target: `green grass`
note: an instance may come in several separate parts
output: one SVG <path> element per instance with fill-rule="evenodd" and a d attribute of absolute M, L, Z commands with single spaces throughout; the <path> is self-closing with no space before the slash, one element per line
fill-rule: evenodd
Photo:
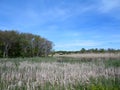
<path fill-rule="evenodd" d="M 0 62 L 6 62 L 4 61 L 8 62 L 6 61 L 16 62 L 27 61 L 40 62 L 52 62 L 56 60 L 56 58 L 52 57 L 33 57 L 29 58 L 0 58 Z"/>
<path fill-rule="evenodd" d="M 0 58 L 0 62 L 2 63 L 10 61 L 11 62 L 18 63 L 24 61 L 39 62 L 52 62 L 67 63 L 90 63 L 88 62 L 97 63 L 101 62 L 105 63 L 106 66 L 109 66 L 120 67 L 120 59 L 103 59 L 99 60 L 90 58 L 79 58 L 65 57 L 58 57 L 60 58 L 54 57 L 34 57 L 30 58 Z"/>
<path fill-rule="evenodd" d="M 94 78 L 90 81 L 93 82 L 87 86 L 87 90 L 120 90 L 120 78 L 116 77 L 117 78 L 107 78 L 109 79 L 99 77 L 99 79 L 98 77 L 96 81 Z"/>
<path fill-rule="evenodd" d="M 57 60 L 57 62 L 64 63 L 93 63 L 98 64 L 102 62 L 104 63 L 106 67 L 120 67 L 120 59 L 104 59 L 98 58 L 98 61 L 97 59 L 87 58 L 78 58 L 64 57 L 59 57 Z"/>
<path fill-rule="evenodd" d="M 111 66 L 116 67 L 120 67 L 120 59 L 118 60 L 112 59 L 114 60 L 104 60 L 104 62 L 106 66 L 107 67 L 111 67 L 109 66 L 113 67 Z"/>

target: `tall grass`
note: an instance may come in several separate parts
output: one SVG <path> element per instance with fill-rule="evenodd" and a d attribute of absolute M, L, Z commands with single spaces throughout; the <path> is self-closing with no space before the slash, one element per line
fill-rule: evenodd
<path fill-rule="evenodd" d="M 96 60 L 92 59 L 88 59 L 72 58 L 68 57 L 50 58 L 41 58 L 35 57 L 37 58 L 27 58 L 5 59 L 0 59 L 0 90 L 120 90 L 120 67 L 118 63 L 120 63 L 120 59 L 114 60 L 109 59 L 105 60 L 98 59 Z"/>

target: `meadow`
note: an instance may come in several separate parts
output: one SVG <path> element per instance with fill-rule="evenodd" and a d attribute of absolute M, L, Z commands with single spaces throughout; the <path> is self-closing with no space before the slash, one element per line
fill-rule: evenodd
<path fill-rule="evenodd" d="M 0 61 L 0 90 L 120 90 L 120 53 L 107 53 L 101 54 L 103 53 L 96 54 L 92 53 L 88 53 L 86 54 L 78 54 L 60 55 L 56 55 L 53 57 L 43 57 L 23 58 L 1 58 Z"/>

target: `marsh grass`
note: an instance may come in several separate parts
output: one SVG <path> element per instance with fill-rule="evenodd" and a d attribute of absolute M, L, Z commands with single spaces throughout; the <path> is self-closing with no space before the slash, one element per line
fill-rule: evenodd
<path fill-rule="evenodd" d="M 12 58 L 0 59 L 0 90 L 120 90 L 120 59 L 111 58 L 103 59 L 103 57 L 101 58 L 93 58 L 91 57 L 86 59 L 86 58 L 65 57 L 49 57 L 43 58 L 45 57 L 39 58 L 40 57 L 36 57 L 32 58 Z"/>

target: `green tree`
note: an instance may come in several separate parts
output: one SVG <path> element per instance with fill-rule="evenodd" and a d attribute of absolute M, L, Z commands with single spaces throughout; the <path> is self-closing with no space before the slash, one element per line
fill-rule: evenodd
<path fill-rule="evenodd" d="M 83 47 L 80 51 L 81 53 L 85 53 L 86 51 L 85 47 L 84 49 Z"/>
<path fill-rule="evenodd" d="M 37 35 L 34 35 L 30 33 L 20 33 L 16 31 L 1 31 L 0 29 L 0 57 L 20 57 L 18 56 L 26 57 L 41 56 L 48 56 L 52 49 L 53 45 L 54 44 L 50 41 Z"/>

